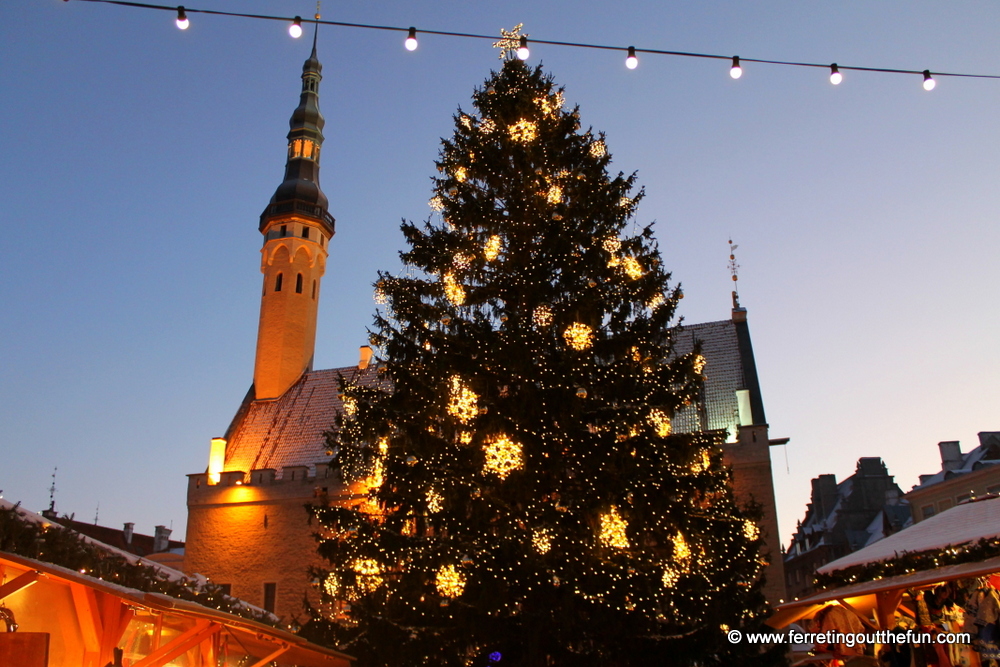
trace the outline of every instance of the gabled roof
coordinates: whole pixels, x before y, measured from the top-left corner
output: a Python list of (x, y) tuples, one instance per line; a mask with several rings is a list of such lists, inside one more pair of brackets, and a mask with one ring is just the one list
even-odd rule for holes
[(923, 489), (946, 480), (980, 469), (987, 466), (1000, 465), (1000, 432), (979, 432), (980, 445), (966, 453), (962, 454), (961, 465), (951, 470), (941, 470), (933, 474), (920, 476), (920, 483), (914, 486), (911, 491)]
[[(375, 363), (363, 371), (354, 366), (308, 372), (282, 396), (275, 400), (255, 401), (250, 391), (228, 431), (224, 471), (276, 470), (276, 477), (280, 479), (282, 468), (288, 466), (308, 466), (310, 475), (315, 473), (315, 464), (329, 460), (324, 433), (330, 429), (342, 408), (339, 380), (341, 376), (349, 382), (369, 386), (379, 381)], [(681, 326), (675, 333), (675, 353), (682, 355), (692, 351), (696, 340), (700, 341), (706, 361), (703, 400), (675, 416), (673, 424), (677, 432), (724, 429), (734, 432), (738, 421), (737, 389), (749, 389), (760, 401), (755, 369), (747, 381), (748, 370), (744, 361), (748, 352), (741, 349), (737, 323), (731, 320)]]
[(265, 401), (245, 400), (228, 433), (224, 471), (249, 471), (264, 469), (276, 469), (276, 477), (280, 478), (282, 468), (288, 466), (308, 466), (312, 475), (315, 471), (315, 464), (329, 459), (324, 433), (332, 427), (336, 416), (342, 409), (340, 378), (367, 386), (373, 384), (378, 376), (375, 364), (371, 364), (366, 370), (353, 366), (308, 372), (278, 399)]

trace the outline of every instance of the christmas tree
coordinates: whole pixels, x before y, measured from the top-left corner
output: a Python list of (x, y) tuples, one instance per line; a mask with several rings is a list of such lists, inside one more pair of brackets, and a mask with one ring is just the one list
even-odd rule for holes
[(751, 663), (759, 647), (729, 644), (725, 631), (758, 623), (765, 604), (759, 590), (759, 530), (735, 505), (719, 447), (722, 433), (673, 433), (671, 417), (697, 400), (706, 359), (699, 353), (674, 354), (671, 323), (682, 292), (664, 269), (650, 226), (636, 231), (631, 220), (643, 192), (635, 190), (635, 176), (608, 176), (610, 157), (603, 136), (580, 130), (578, 109), (564, 110), (564, 94), (545, 74), (510, 58), (473, 96), (474, 114), (458, 112), (453, 138), (443, 141), (429, 222), (402, 226), (409, 248), (401, 255), (407, 269), (399, 277), (380, 273), (375, 298), (386, 305), (376, 316), (372, 342), (378, 349), (380, 382), (367, 386), (343, 384), (344, 413), (329, 436), (335, 463), (362, 494), (352, 507), (313, 507), (321, 527), (319, 550), (331, 567), (317, 575), (324, 601), (313, 613), (312, 637), (326, 631), (344, 648), (371, 665), (631, 665)]

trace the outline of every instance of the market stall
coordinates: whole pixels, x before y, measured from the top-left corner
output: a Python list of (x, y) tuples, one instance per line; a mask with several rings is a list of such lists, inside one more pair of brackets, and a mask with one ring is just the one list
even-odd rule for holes
[(818, 582), (825, 590), (805, 598), (778, 606), (767, 624), (776, 629), (797, 628), (809, 632), (866, 633), (884, 641), (869, 641), (849, 646), (845, 643), (820, 643), (811, 654), (795, 655), (799, 664), (828, 661), (846, 664), (880, 664), (895, 667), (993, 667), (1000, 664), (998, 623), (1000, 619), (1000, 575), (1000, 497), (990, 497), (960, 505), (826, 565), (818, 570)]

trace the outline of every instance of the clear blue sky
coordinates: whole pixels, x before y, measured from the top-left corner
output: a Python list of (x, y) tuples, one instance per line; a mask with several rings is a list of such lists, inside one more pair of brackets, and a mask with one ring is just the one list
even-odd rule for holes
[[(142, 533), (164, 523), (184, 535), (186, 474), (205, 470), (210, 438), (223, 433), (251, 381), (260, 292), (258, 216), (282, 177), (288, 116), (295, 106), (309, 40), (291, 40), (284, 24), (193, 15), (189, 31), (177, 31), (170, 14), (77, 2), (8, 0), (0, 5), (0, 202), (4, 231), (0, 239), (0, 489), (33, 510), (46, 507), (51, 470), (58, 465), (57, 509), (108, 524), (134, 521)], [(1000, 245), (1000, 80), (944, 79), (928, 94), (917, 77), (846, 72), (841, 86), (831, 86), (824, 71), (747, 64), (742, 80), (730, 80), (727, 62), (644, 56), (635, 72), (624, 69), (622, 53), (535, 46), (530, 61), (542, 62), (580, 108), (584, 124), (606, 132), (616, 169), (636, 171), (647, 192), (638, 220), (654, 224), (668, 266), (686, 289), (681, 311), (689, 323), (730, 317), (729, 235), (739, 244), (741, 301), (747, 307), (772, 437), (789, 436), (792, 444), (773, 453), (783, 543), (804, 513), (811, 478), (822, 473), (851, 474), (859, 456), (882, 456), (904, 490), (939, 466), (936, 442), (959, 438), (969, 450), (978, 431), (1000, 429), (997, 250)], [(400, 34), (325, 27), (320, 33), (321, 105), (327, 121), (321, 181), (338, 222), (321, 304), (316, 368), (354, 364), (373, 311), (370, 286), (379, 268), (396, 269), (400, 218), (425, 219), (439, 138), (451, 133), (452, 115), (499, 62), (489, 43), (423, 35), (418, 51), (406, 52)], [(324, 2), (326, 19), (495, 34), (520, 22), (538, 38), (852, 65), (1000, 74), (995, 50), (1000, 8), (996, 2), (729, 2), (434, 2)], [(199, 8), (310, 16), (312, 2), (205, 0)]]

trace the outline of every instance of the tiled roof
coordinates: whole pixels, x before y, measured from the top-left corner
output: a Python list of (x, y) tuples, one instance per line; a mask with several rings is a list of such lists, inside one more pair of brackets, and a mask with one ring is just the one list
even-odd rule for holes
[(225, 471), (249, 471), (270, 468), (277, 470), (276, 477), (280, 478), (284, 466), (309, 466), (311, 475), (315, 473), (315, 464), (329, 459), (324, 434), (333, 425), (335, 417), (342, 409), (339, 378), (368, 385), (374, 382), (377, 376), (376, 368), (373, 364), (363, 371), (354, 366), (308, 372), (278, 399), (267, 401), (248, 401), (241, 408), (230, 432), (226, 448)]
[(707, 378), (704, 387), (702, 405), (693, 405), (677, 414), (673, 421), (674, 430), (687, 433), (699, 430), (729, 429), (738, 423), (738, 406), (736, 390), (747, 388), (744, 383), (744, 372), (739, 349), (735, 323), (731, 320), (718, 321), (684, 326), (675, 334), (674, 342), (676, 354), (683, 355), (691, 352), (696, 341), (700, 341), (706, 362), (704, 373)]
[[(249, 471), (268, 468), (275, 469), (279, 479), (284, 466), (308, 466), (310, 474), (315, 473), (315, 464), (329, 459), (324, 434), (330, 428), (341, 409), (339, 378), (368, 385), (376, 381), (377, 373), (374, 364), (362, 372), (355, 366), (308, 372), (279, 399), (267, 401), (246, 400), (238, 412), (227, 438), (225, 471)], [(735, 391), (744, 388), (744, 373), (734, 321), (728, 320), (685, 326), (676, 333), (675, 352), (682, 355), (692, 351), (695, 341), (700, 341), (706, 358), (704, 400), (676, 416), (673, 423), (677, 432), (691, 432), (703, 429), (729, 429), (737, 423), (738, 406)]]

